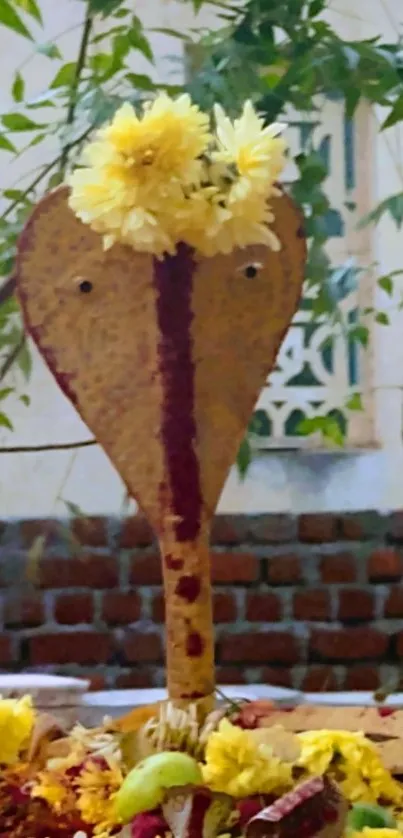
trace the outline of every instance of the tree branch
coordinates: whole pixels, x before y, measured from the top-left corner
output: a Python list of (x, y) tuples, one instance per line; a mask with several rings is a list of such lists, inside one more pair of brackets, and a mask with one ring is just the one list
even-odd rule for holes
[(55, 444), (46, 444), (35, 446), (22, 446), (0, 447), (0, 454), (17, 454), (34, 453), (52, 451), (62, 451), (88, 447), (98, 445), (97, 440), (93, 439), (92, 440), (88, 440)]
[[(73, 126), (77, 104), (77, 96), (81, 78), (82, 72), (85, 67), (86, 56), (92, 29), (93, 21), (93, 17), (88, 7), (85, 19), (76, 65), (74, 77), (71, 85), (69, 101), (65, 125), (66, 129)], [(68, 142), (62, 150), (60, 161), (60, 174), (62, 178), (64, 177), (70, 151), (73, 145)]]

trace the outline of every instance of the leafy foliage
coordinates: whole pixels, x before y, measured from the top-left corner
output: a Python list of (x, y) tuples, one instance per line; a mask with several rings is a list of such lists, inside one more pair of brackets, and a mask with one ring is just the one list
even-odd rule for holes
[[(379, 38), (363, 41), (344, 41), (322, 17), (329, 0), (249, 0), (233, 5), (231, 0), (208, 0), (216, 9), (221, 20), (221, 30), (204, 34), (194, 28), (190, 35), (177, 30), (158, 30), (185, 42), (187, 63), (193, 68), (186, 86), (194, 99), (206, 110), (219, 100), (230, 113), (236, 113), (244, 100), (251, 97), (270, 122), (279, 119), (291, 109), (311, 113), (320, 108), (321, 97), (337, 97), (344, 103), (347, 116), (352, 118), (362, 97), (385, 109), (382, 130), (403, 121), (403, 54), (400, 40), (387, 44)], [(0, 25), (26, 39), (32, 58), (39, 53), (54, 66), (49, 87), (35, 98), (28, 97), (26, 81), (30, 68), (29, 57), (15, 72), (10, 93), (15, 107), (0, 115), (0, 150), (12, 160), (52, 137), (59, 149), (52, 160), (2, 192), (3, 211), (0, 217), (0, 281), (12, 273), (16, 239), (33, 204), (46, 190), (61, 182), (82, 148), (83, 141), (93, 129), (109, 119), (125, 99), (136, 105), (161, 86), (174, 94), (180, 87), (156, 84), (153, 75), (153, 54), (149, 37), (136, 13), (132, 0), (79, 0), (83, 7), (83, 25), (76, 61), (65, 61), (57, 37), (51, 44), (42, 37), (43, 15), (40, 0), (0, 0)], [(291, 192), (304, 209), (309, 243), (307, 285), (313, 300), (313, 318), (327, 318), (362, 347), (368, 343), (368, 328), (364, 322), (345, 323), (338, 303), (355, 287), (363, 268), (333, 271), (326, 250), (328, 235), (326, 219), (332, 208), (323, 187), (328, 173), (319, 150), (309, 141), (294, 161), (298, 175)], [(18, 311), (11, 297), (0, 308), (0, 425), (11, 430), (12, 424), (5, 411), (10, 392), (16, 388), (24, 403), (24, 382), (30, 373), (29, 353), (23, 337)], [(403, 224), (403, 192), (395, 193), (377, 207), (361, 223), (376, 223), (388, 213), (400, 228)], [(300, 433), (319, 432), (334, 444), (341, 444), (344, 431), (333, 416), (303, 422)], [(252, 421), (251, 434), (267, 434), (267, 424), (261, 410)], [(240, 451), (240, 470), (245, 473), (250, 459), (250, 441), (246, 439)], [(394, 293), (393, 274), (379, 278), (379, 286), (389, 298)], [(133, 72), (131, 61), (136, 54), (148, 63), (149, 71)], [(388, 323), (388, 314), (368, 309), (364, 314), (382, 324)], [(207, 0), (181, 0), (198, 12)], [(348, 410), (362, 409), (359, 395), (351, 397)], [(8, 388), (10, 370), (19, 368), (21, 375), (14, 376)], [(93, 26), (98, 19), (103, 27)]]

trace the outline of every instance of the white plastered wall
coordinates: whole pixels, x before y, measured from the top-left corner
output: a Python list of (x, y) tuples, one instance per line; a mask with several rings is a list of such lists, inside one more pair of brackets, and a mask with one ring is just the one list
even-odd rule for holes
[[(341, 509), (390, 509), (403, 507), (402, 393), (403, 371), (403, 317), (392, 313), (392, 326), (378, 328), (373, 346), (376, 417), (378, 437), (382, 444), (380, 450), (357, 454), (262, 453), (256, 457), (245, 480), (241, 483), (233, 469), (221, 498), (220, 509), (227, 512), (314, 511)], [(118, 514), (122, 507), (124, 492), (119, 479), (103, 453), (97, 447), (77, 451), (22, 455), (2, 454), (0, 458), (0, 518), (63, 515), (66, 511), (60, 497), (73, 501), (87, 513)], [(65, 442), (89, 438), (90, 434), (59, 390), (39, 358), (35, 354), (34, 369), (28, 390), (32, 403), (28, 409), (16, 402), (11, 406), (15, 432), (0, 431), (0, 445), (34, 445)], [(379, 33), (393, 40), (398, 27), (400, 0), (367, 0), (365, 7), (361, 0), (333, 0), (329, 17), (346, 38), (365, 38)], [(367, 177), (372, 181), (374, 202), (393, 192), (403, 189), (403, 132), (392, 131), (375, 138), (372, 164), (369, 160)], [(59, 42), (67, 58), (75, 56), (83, 6), (70, 0), (43, 0), (47, 40), (68, 29)], [(195, 25), (189, 7), (166, 0), (137, 0), (135, 9), (146, 25), (179, 28)], [(28, 42), (0, 30), (1, 113), (10, 106), (9, 86), (14, 70), (30, 53)], [(403, 237), (387, 219), (379, 227), (374, 235), (373, 250), (382, 274), (403, 266)], [(0, 153), (1, 184), (11, 185), (28, 169), (50, 158), (54, 151), (50, 142), (42, 151), (32, 150), (30, 160), (10, 166), (6, 155)], [(155, 33), (151, 37), (157, 58), (157, 73), (161, 78), (178, 71), (178, 65), (165, 57), (180, 54), (181, 42)], [(27, 66), (28, 92), (33, 95), (45, 89), (54, 71), (48, 59), (37, 55)], [(203, 15), (202, 22), (209, 23), (213, 20), (211, 12)], [(136, 72), (144, 70), (141, 60), (136, 60)], [(379, 303), (384, 310), (387, 303), (383, 297)]]

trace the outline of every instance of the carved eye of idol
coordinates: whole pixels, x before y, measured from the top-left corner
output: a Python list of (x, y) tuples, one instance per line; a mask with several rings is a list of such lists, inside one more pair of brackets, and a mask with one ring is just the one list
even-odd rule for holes
[(83, 277), (75, 277), (75, 283), (77, 288), (81, 293), (86, 294), (90, 293), (93, 289), (93, 283), (89, 280)]
[(245, 278), (249, 279), (253, 279), (258, 276), (259, 273), (263, 266), (261, 262), (255, 262), (253, 263), (248, 263), (242, 266), (239, 270), (240, 274), (241, 272)]

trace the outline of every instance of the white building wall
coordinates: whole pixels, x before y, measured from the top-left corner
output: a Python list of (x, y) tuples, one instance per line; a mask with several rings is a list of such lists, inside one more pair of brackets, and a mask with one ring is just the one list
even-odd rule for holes
[[(374, 508), (383, 510), (403, 507), (403, 450), (402, 443), (403, 319), (401, 313), (392, 317), (392, 327), (378, 327), (374, 348), (374, 380), (380, 450), (357, 454), (265, 452), (256, 457), (245, 480), (241, 483), (233, 469), (221, 498), (220, 509), (226, 512), (315, 511)], [(101, 450), (89, 448), (75, 451), (35, 454), (2, 454), (0, 460), (0, 518), (63, 515), (66, 509), (62, 499), (73, 501), (89, 514), (117, 514), (122, 510), (124, 491), (118, 477)], [(32, 402), (28, 409), (16, 401), (11, 407), (15, 433), (1, 429), (0, 446), (60, 443), (89, 438), (90, 434), (61, 393), (39, 358), (35, 354), (34, 369), (28, 389)], [(365, 11), (361, 0), (333, 0), (331, 22), (349, 39), (369, 37), (379, 33), (393, 40), (398, 29), (400, 0), (366, 0)], [(391, 131), (374, 139), (374, 166), (369, 166), (367, 176), (372, 179), (374, 202), (403, 188), (403, 132)], [(70, 0), (43, 0), (47, 40), (68, 29), (58, 42), (66, 58), (75, 56), (83, 6)], [(188, 6), (164, 0), (136, 0), (136, 10), (145, 24), (150, 26), (184, 28), (195, 24)], [(29, 56), (29, 42), (0, 30), (1, 113), (10, 108), (9, 87), (15, 68)], [(403, 266), (402, 236), (389, 221), (383, 221), (374, 235), (374, 250), (381, 274)], [(32, 150), (29, 162), (9, 164), (9, 158), (0, 152), (1, 181), (10, 186), (25, 172), (49, 158), (53, 152), (50, 142), (46, 149)], [(178, 68), (165, 56), (180, 53), (181, 42), (155, 33), (150, 36), (158, 59), (156, 72), (162, 78)], [(40, 93), (47, 85), (54, 71), (50, 60), (37, 55), (26, 68), (29, 94)], [(203, 14), (202, 23), (211, 23), (213, 18), (211, 12)], [(136, 71), (141, 72), (144, 68), (138, 59)], [(385, 298), (379, 304), (385, 309)]]

